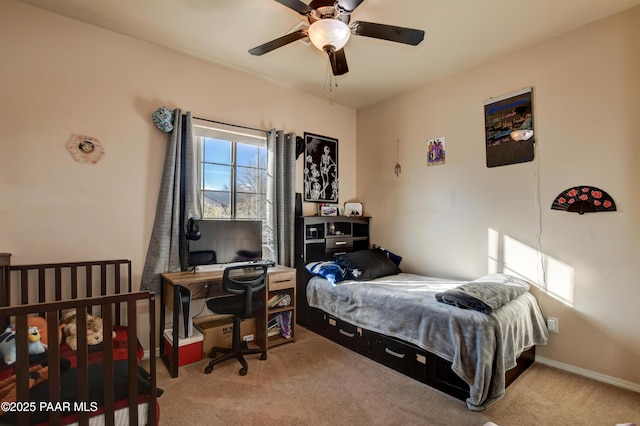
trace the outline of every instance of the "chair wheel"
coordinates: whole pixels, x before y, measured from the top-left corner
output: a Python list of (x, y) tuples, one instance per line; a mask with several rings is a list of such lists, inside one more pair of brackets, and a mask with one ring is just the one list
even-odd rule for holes
[(209, 365), (205, 367), (204, 373), (206, 374), (210, 374), (213, 370), (213, 366)]
[(267, 358), (267, 353), (265, 352), (261, 354), (260, 359), (261, 360), (266, 360)]
[(245, 367), (244, 367), (239, 370), (239, 374), (240, 376), (244, 376), (248, 374), (247, 373), (248, 369)]

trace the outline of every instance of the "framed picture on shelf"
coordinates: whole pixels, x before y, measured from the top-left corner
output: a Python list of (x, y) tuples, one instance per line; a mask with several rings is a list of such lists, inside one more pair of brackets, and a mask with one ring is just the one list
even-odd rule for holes
[(361, 203), (352, 202), (350, 203), (345, 203), (344, 208), (344, 215), (347, 216), (362, 216), (363, 214), (363, 207)]
[(338, 216), (338, 206), (334, 205), (321, 205), (320, 208), (320, 216)]
[(304, 134), (305, 147), (304, 160), (304, 202), (330, 203), (337, 203), (339, 198), (338, 195), (338, 140), (306, 132)]

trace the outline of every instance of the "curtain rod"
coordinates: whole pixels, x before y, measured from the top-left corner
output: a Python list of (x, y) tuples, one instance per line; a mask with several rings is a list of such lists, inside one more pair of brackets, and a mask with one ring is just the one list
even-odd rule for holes
[(268, 130), (261, 129), (244, 126), (240, 125), (222, 122), (204, 118), (198, 117), (193, 116), (192, 118), (195, 119), (218, 124), (226, 125), (239, 128), (267, 133), (271, 132)]

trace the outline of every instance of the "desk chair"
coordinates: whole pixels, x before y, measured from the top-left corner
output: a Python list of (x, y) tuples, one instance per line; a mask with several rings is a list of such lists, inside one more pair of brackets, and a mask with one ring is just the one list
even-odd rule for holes
[[(212, 359), (203, 372), (210, 374), (216, 364), (235, 357), (243, 367), (238, 372), (242, 376), (247, 375), (248, 365), (243, 355), (254, 354), (261, 354), (260, 360), (267, 360), (266, 349), (248, 349), (245, 342), (241, 342), (240, 324), (243, 319), (252, 317), (253, 313), (263, 306), (262, 300), (253, 299), (253, 295), (266, 287), (267, 265), (251, 266), (242, 265), (227, 267), (223, 274), (223, 291), (232, 295), (210, 299), (206, 302), (208, 309), (219, 314), (233, 314), (233, 323), (232, 348), (213, 347), (209, 356)], [(221, 357), (216, 358), (218, 352), (225, 353)]]

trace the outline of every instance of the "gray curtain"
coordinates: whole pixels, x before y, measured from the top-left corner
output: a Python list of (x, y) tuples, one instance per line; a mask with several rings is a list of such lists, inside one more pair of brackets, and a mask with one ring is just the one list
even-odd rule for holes
[(168, 138), (162, 179), (157, 204), (154, 224), (141, 280), (141, 290), (151, 291), (157, 293), (161, 291), (160, 273), (186, 270), (188, 263), (188, 242), (185, 237), (187, 220), (191, 217), (201, 218), (201, 210), (199, 201), (197, 161), (193, 137), (191, 111), (182, 116), (180, 109), (175, 109), (174, 114), (174, 128)]
[(294, 267), (294, 240), (295, 218), (295, 145), (296, 138), (294, 133), (285, 134), (281, 131), (271, 130), (267, 135), (267, 180), (267, 223), (268, 239), (274, 251), (271, 257), (277, 264)]

